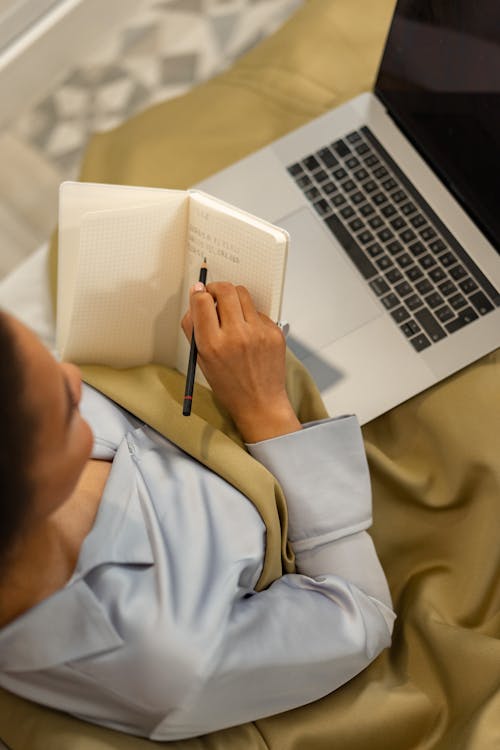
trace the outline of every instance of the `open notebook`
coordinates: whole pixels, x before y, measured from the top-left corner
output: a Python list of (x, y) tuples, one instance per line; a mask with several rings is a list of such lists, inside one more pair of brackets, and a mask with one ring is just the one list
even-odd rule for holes
[(179, 323), (188, 306), (189, 287), (197, 280), (201, 263), (205, 257), (209, 268), (207, 281), (224, 280), (247, 286), (258, 310), (275, 320), (279, 320), (289, 237), (286, 231), (202, 192), (73, 182), (64, 182), (60, 189), (59, 216), (59, 258), (56, 339), (57, 349), (62, 359), (79, 363), (103, 364), (123, 368), (157, 362), (185, 371), (188, 359), (188, 346)]

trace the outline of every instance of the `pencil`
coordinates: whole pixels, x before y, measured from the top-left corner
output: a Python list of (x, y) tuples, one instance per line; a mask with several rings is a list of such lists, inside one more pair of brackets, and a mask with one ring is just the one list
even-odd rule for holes
[[(197, 359), (197, 348), (194, 333), (193, 331), (190, 348), (190, 352), (187, 372), (184, 398), (183, 403), (183, 416), (189, 416), (191, 412), (194, 385)], [(199, 281), (205, 284), (207, 276), (207, 270), (206, 259), (205, 257), (200, 268)]]

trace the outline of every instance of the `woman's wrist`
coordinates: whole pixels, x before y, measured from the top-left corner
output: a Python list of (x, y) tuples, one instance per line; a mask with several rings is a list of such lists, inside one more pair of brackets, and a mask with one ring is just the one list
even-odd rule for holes
[(298, 431), (302, 426), (287, 398), (283, 402), (267, 404), (232, 416), (240, 433), (246, 443), (254, 443)]

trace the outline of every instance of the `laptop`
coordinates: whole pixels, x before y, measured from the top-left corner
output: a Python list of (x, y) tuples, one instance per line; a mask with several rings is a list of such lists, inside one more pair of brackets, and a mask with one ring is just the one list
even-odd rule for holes
[(477, 0), (473, 3), (443, 1), (398, 0), (373, 93), (361, 95), (200, 183), (198, 187), (286, 228), (291, 237), (282, 316), (290, 324), (289, 345), (313, 375), (331, 414), (354, 412), (363, 424), (500, 346), (500, 4), (495, 0)]

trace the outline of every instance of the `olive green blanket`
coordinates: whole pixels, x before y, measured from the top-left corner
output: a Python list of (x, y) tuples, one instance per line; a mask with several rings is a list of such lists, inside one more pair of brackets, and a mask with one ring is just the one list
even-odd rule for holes
[[(500, 591), (499, 579), (500, 429), (500, 353), (496, 352), (364, 427), (374, 491), (374, 539), (388, 577), (398, 617), (392, 647), (355, 679), (323, 700), (291, 712), (196, 739), (169, 743), (154, 743), (92, 726), (0, 692), (0, 736), (12, 750), (142, 750), (163, 746), (178, 750), (495, 750), (500, 748)], [(393, 0), (309, 0), (287, 25), (225, 73), (177, 100), (155, 106), (116, 130), (92, 138), (82, 169), (81, 180), (184, 188), (321, 113), (372, 86), (393, 7)], [(228, 419), (218, 411), (208, 391), (198, 390), (190, 434), (178, 416), (182, 387), (179, 376), (162, 368), (150, 367), (124, 373), (118, 378), (105, 368), (86, 368), (85, 377), (170, 436), (187, 450), (244, 490), (261, 511), (268, 529), (268, 548), (261, 586), (294, 565), (286, 544), (286, 508), (277, 482), (244, 453)], [(323, 415), (322, 406), (314, 387), (292, 357), (288, 373), (291, 396), (302, 420)], [(52, 253), (52, 281), (55, 276), (55, 257)]]

